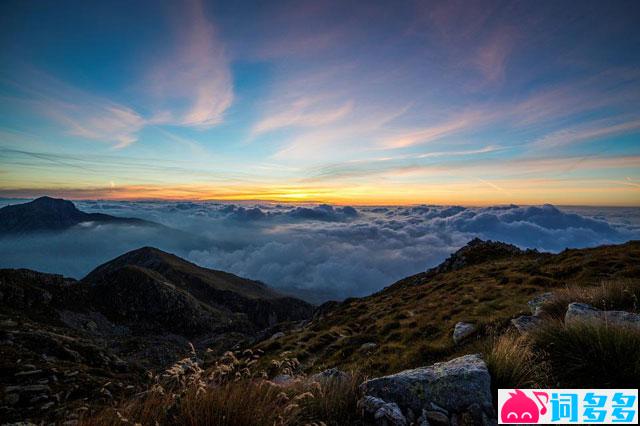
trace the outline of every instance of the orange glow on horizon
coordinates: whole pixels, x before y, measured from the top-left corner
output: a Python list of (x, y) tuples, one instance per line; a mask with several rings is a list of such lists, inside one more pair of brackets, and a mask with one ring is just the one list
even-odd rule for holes
[(182, 185), (165, 186), (157, 185), (130, 185), (94, 188), (74, 188), (66, 187), (9, 189), (0, 187), (0, 194), (5, 197), (28, 198), (47, 195), (70, 199), (139, 200), (208, 201), (254, 201), (288, 203), (325, 203), (339, 205), (408, 205), (425, 204), (479, 206), (512, 204), (531, 205), (548, 203), (562, 205), (622, 206), (640, 207), (640, 187), (616, 181), (577, 181), (573, 182), (539, 179), (490, 182), (479, 180), (472, 182), (430, 185), (421, 184), (391, 185), (352, 185), (298, 186), (291, 185), (255, 186), (240, 185), (236, 186)]

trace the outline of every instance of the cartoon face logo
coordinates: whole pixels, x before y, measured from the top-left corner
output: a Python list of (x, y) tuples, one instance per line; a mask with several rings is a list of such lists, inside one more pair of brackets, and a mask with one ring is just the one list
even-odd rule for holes
[[(548, 395), (543, 392), (533, 392), (535, 397), (541, 405), (541, 409), (539, 410), (538, 405), (532, 399), (527, 396), (520, 390), (516, 390), (515, 393), (509, 393), (510, 397), (503, 405), (501, 411), (501, 419), (503, 423), (507, 423), (530, 424), (538, 422), (540, 414), (545, 414), (547, 410), (545, 405), (548, 401)], [(545, 403), (541, 401), (540, 397), (545, 397)]]

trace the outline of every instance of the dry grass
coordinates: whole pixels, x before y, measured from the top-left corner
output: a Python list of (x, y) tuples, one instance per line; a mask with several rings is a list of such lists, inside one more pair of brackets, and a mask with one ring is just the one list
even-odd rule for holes
[(634, 328), (594, 322), (566, 326), (559, 321), (548, 321), (545, 325), (530, 334), (536, 347), (546, 353), (546, 357), (551, 367), (554, 378), (561, 387), (614, 387), (621, 388), (636, 387), (640, 380), (640, 331)]
[[(231, 426), (314, 425), (359, 424), (357, 405), (359, 396), (358, 385), (365, 379), (357, 374), (348, 375), (344, 378), (324, 379), (314, 379), (298, 373), (299, 362), (293, 358), (284, 358), (279, 361), (272, 361), (268, 370), (254, 370), (260, 355), (249, 350), (242, 354), (228, 352), (206, 371), (201, 368), (194, 357), (181, 360), (164, 373), (154, 378), (155, 382), (144, 394), (82, 420), (81, 425), (121, 425), (126, 424), (203, 426), (208, 425)], [(269, 377), (288, 375), (290, 380), (275, 384)]]
[(492, 387), (496, 389), (503, 388), (533, 388), (546, 386), (549, 381), (549, 370), (541, 353), (536, 351), (530, 339), (525, 335), (518, 335), (513, 332), (491, 338), (485, 350), (484, 357), (492, 377)]
[(554, 299), (546, 303), (542, 307), (543, 313), (553, 318), (560, 319), (564, 317), (568, 304), (575, 302), (587, 303), (604, 310), (624, 310), (637, 312), (639, 307), (640, 293), (640, 280), (626, 279), (612, 280), (603, 281), (597, 286), (583, 287), (585, 286), (568, 286), (554, 291)]
[[(456, 322), (462, 321), (488, 325), (493, 328), (508, 327), (510, 318), (527, 313), (527, 301), (539, 294), (550, 291), (555, 293), (566, 287), (579, 289), (598, 287), (602, 281), (628, 282), (629, 286), (637, 289), (640, 272), (640, 242), (631, 242), (622, 245), (565, 251), (556, 255), (528, 253), (509, 259), (492, 259), (458, 270), (435, 275), (424, 273), (403, 279), (382, 291), (368, 297), (348, 300), (333, 307), (326, 316), (275, 341), (264, 341), (257, 346), (266, 351), (263, 360), (278, 358), (283, 351), (289, 351), (304, 364), (305, 371), (316, 371), (335, 366), (351, 369), (364, 369), (370, 375), (389, 374), (403, 369), (416, 367), (470, 352), (475, 341), (470, 340), (460, 347), (452, 344), (451, 334)], [(616, 302), (610, 305), (625, 310), (632, 305), (623, 293), (624, 304)], [(364, 343), (375, 343), (374, 349), (361, 350)], [(564, 316), (565, 303), (559, 310)], [(482, 341), (486, 336), (480, 333), (479, 337)], [(596, 306), (601, 307), (603, 303), (595, 302)]]

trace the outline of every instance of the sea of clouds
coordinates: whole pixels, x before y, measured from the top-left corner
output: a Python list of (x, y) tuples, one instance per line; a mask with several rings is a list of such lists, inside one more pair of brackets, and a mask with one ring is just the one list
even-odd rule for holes
[(402, 278), (435, 266), (474, 237), (504, 241), (521, 247), (556, 252), (568, 248), (580, 248), (640, 239), (640, 208), (559, 208), (552, 206), (503, 206), (476, 208), (453, 206), (351, 207), (321, 205), (238, 204), (207, 202), (139, 202), (79, 201), (75, 204), (83, 211), (146, 219), (183, 231), (179, 233), (169, 233), (150, 228), (121, 227), (112, 225), (75, 228), (56, 235), (40, 235), (0, 240), (0, 267), (22, 267), (63, 274), (79, 278), (98, 265), (129, 250), (148, 245), (167, 250), (200, 265), (263, 281), (271, 286), (305, 296), (316, 302), (370, 294)]

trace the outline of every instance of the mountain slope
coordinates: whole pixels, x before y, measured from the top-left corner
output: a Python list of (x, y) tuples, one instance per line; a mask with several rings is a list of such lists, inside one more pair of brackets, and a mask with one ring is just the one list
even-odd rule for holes
[(312, 321), (303, 328), (274, 341), (261, 342), (257, 347), (266, 351), (265, 359), (278, 358), (283, 351), (290, 351), (310, 370), (321, 370), (332, 367), (364, 369), (369, 373), (382, 374), (423, 365), (479, 349), (453, 345), (452, 330), (459, 320), (479, 325), (481, 337), (509, 326), (511, 318), (526, 313), (527, 301), (536, 295), (569, 285), (588, 286), (598, 285), (604, 280), (640, 280), (640, 241), (632, 241), (621, 245), (566, 250), (557, 254), (541, 253), (531, 250), (523, 251), (509, 244), (474, 240), (454, 254), (439, 266), (430, 270), (401, 280), (379, 292), (368, 297), (348, 299), (341, 303), (329, 302), (319, 307)]
[(151, 247), (145, 247), (127, 253), (98, 267), (81, 281), (93, 288), (107, 288), (111, 286), (120, 285), (122, 280), (128, 280), (130, 273), (119, 273), (123, 268), (133, 267), (140, 273), (153, 274), (157, 279), (171, 284), (178, 290), (188, 293), (209, 308), (219, 311), (222, 316), (225, 312), (245, 314), (254, 329), (258, 329), (268, 327), (282, 321), (300, 320), (310, 317), (313, 308), (307, 303), (295, 298), (281, 295), (260, 282), (239, 277), (229, 273), (200, 267), (176, 256)]
[(162, 226), (155, 223), (136, 218), (122, 218), (99, 213), (86, 213), (78, 210), (71, 201), (44, 196), (27, 203), (7, 206), (0, 209), (0, 235), (21, 234), (36, 232), (60, 231), (84, 223), (92, 222), (105, 224), (106, 223), (143, 226)]
[(254, 342), (265, 334), (273, 334), (269, 327), (281, 321), (298, 321), (310, 318), (314, 307), (300, 300), (282, 296), (261, 283), (219, 271), (201, 268), (174, 255), (148, 247), (125, 254), (97, 268), (81, 281), (23, 269), (0, 269), (0, 419), (15, 421), (28, 419), (59, 422), (72, 416), (73, 410), (82, 410), (89, 400), (92, 405), (103, 406), (141, 391), (151, 376), (147, 372), (161, 370), (190, 354), (194, 347), (201, 353), (210, 349), (214, 354)]

